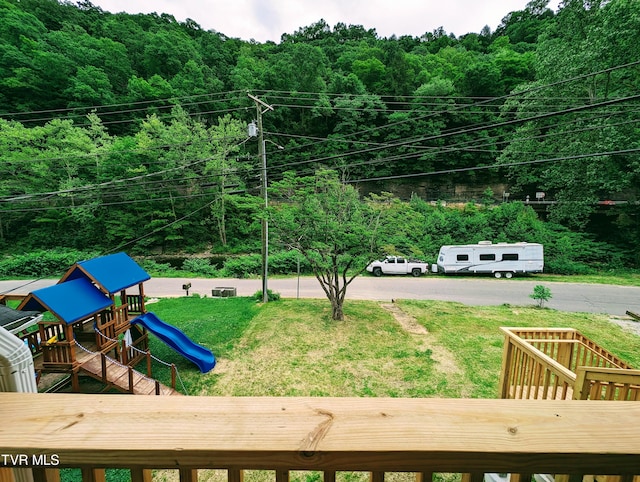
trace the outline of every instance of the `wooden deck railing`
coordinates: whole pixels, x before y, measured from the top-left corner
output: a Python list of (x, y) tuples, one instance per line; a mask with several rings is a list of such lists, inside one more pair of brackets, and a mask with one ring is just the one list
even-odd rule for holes
[[(511, 481), (528, 479), (533, 474), (569, 474), (555, 479), (580, 481), (584, 475), (620, 476), (621, 482), (632, 482), (640, 472), (640, 404), (614, 402), (531, 400), (346, 398), (180, 397), (127, 397), (127, 403), (120, 403), (121, 397), (110, 395), (0, 393), (0, 411), (3, 415), (0, 449), (5, 466), (34, 467), (35, 481), (57, 481), (59, 467), (81, 467), (85, 480), (102, 480), (104, 468), (130, 468), (132, 481), (151, 481), (153, 469), (176, 469), (181, 481), (196, 481), (200, 469), (223, 469), (228, 482), (240, 482), (244, 470), (274, 470), (276, 482), (288, 482), (292, 470), (321, 472), (325, 482), (341, 481), (342, 471), (368, 471), (372, 481), (383, 481), (385, 472), (406, 472), (424, 482), (439, 473), (463, 473), (463, 480), (482, 481), (484, 473), (512, 473)], [(11, 480), (6, 469), (0, 471), (0, 481)]]
[(576, 378), (576, 386), (574, 398), (584, 400), (607, 400), (630, 401), (640, 401), (640, 370), (625, 369), (622, 373), (620, 369), (595, 367), (581, 367), (577, 369)]
[[(637, 399), (639, 389), (637, 371), (632, 369), (628, 364), (573, 329), (525, 328), (500, 328), (505, 334), (505, 338), (500, 385), (500, 398), (533, 399), (586, 399), (591, 397), (584, 395), (591, 393), (598, 399), (621, 400)], [(627, 386), (623, 393), (614, 388), (613, 381)], [(580, 375), (580, 385), (576, 384)]]

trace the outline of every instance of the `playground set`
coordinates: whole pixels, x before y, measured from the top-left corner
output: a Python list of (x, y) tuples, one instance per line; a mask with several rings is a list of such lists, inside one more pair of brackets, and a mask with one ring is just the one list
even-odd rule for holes
[[(151, 276), (124, 252), (75, 263), (63, 276), (57, 284), (34, 291), (25, 296), (0, 295), (0, 325), (22, 340), (32, 353), (37, 380), (48, 374), (61, 374), (70, 379), (73, 392), (80, 392), (79, 376), (83, 374), (91, 376), (110, 388), (133, 394), (181, 395), (175, 388), (176, 370), (172, 364), (172, 387), (165, 386), (152, 378), (148, 333), (151, 333), (194, 364), (204, 373), (214, 368), (216, 361), (211, 351), (193, 341), (177, 328), (161, 320), (152, 312), (146, 311), (144, 284)], [(20, 303), (15, 311), (5, 305), (8, 300), (16, 300)], [(146, 360), (146, 375), (133, 369)], [(44, 317), (44, 312), (48, 312), (54, 316)]]

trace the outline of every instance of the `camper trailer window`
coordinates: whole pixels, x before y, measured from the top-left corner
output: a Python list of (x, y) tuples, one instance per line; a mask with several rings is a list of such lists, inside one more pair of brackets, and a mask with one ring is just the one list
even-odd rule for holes
[(495, 260), (495, 254), (491, 253), (492, 254), (481, 254), (479, 255), (479, 259), (482, 261), (490, 261)]
[(467, 254), (458, 254), (456, 259), (458, 260), (456, 261), (468, 261), (469, 259), (469, 255)]
[(517, 253), (506, 253), (502, 255), (502, 260), (505, 261), (516, 261), (520, 258), (519, 257)]

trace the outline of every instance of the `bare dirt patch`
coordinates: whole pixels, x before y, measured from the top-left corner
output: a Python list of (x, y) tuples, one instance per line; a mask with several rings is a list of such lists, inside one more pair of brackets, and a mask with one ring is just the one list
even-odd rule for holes
[(420, 325), (414, 317), (407, 314), (397, 305), (393, 303), (381, 304), (381, 307), (392, 313), (394, 317), (403, 328), (406, 331), (411, 334), (424, 335), (428, 334), (428, 332), (424, 326)]
[(456, 375), (462, 374), (463, 372), (458, 365), (453, 354), (445, 348), (437, 344), (426, 328), (422, 325), (412, 316), (403, 311), (397, 304), (391, 303), (385, 303), (380, 306), (390, 312), (398, 322), (408, 333), (416, 335), (421, 335), (421, 349), (425, 351), (430, 350), (432, 355), (432, 359), (437, 362), (436, 368), (443, 373), (447, 374)]
[(624, 329), (633, 333), (640, 336), (640, 322), (636, 320), (631, 317), (613, 316), (609, 318), (609, 321), (616, 324)]

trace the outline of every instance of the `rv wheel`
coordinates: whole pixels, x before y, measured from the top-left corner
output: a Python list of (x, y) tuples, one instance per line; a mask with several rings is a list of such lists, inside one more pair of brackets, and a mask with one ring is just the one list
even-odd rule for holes
[(506, 271), (505, 276), (507, 279), (511, 279), (513, 277), (513, 273), (511, 272), (507, 272)]
[(494, 275), (496, 279), (500, 279), (502, 277), (502, 273), (498, 271), (494, 273)]

